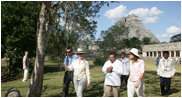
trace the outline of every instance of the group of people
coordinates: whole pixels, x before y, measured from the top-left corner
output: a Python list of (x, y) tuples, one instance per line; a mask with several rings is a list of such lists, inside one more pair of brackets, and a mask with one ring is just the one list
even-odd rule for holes
[[(117, 57), (116, 52), (110, 52), (109, 56), (109, 60), (106, 61), (102, 68), (102, 71), (105, 75), (104, 87), (104, 92), (103, 97), (107, 97), (111, 96), (112, 90), (114, 97), (120, 97), (120, 89), (122, 81), (124, 80), (127, 85), (127, 93), (128, 97), (133, 97), (136, 91), (137, 97), (141, 97), (145, 96), (145, 85), (144, 81), (145, 65), (144, 60), (141, 59), (138, 49), (134, 48), (132, 48), (129, 54), (130, 62), (126, 57), (125, 51), (121, 53), (121, 60), (117, 59)], [(64, 77), (63, 86), (62, 97), (67, 97), (69, 92), (69, 85), (71, 81), (73, 82), (77, 97), (82, 97), (82, 93), (84, 89), (85, 84), (87, 84), (88, 89), (89, 88), (91, 84), (90, 79), (91, 79), (88, 61), (84, 59), (84, 55), (85, 53), (83, 49), (78, 47), (77, 51), (77, 55), (73, 53), (72, 48), (67, 48), (66, 51), (67, 54), (64, 60), (64, 64), (61, 64), (60, 67), (66, 69)], [(163, 54), (163, 58), (159, 56), (156, 60), (157, 64), (157, 75), (159, 76), (160, 80), (161, 96), (168, 95), (170, 94), (171, 77), (172, 78), (173, 78), (175, 73), (175, 64), (174, 60), (169, 57), (169, 52), (164, 50)], [(27, 82), (26, 81), (28, 77), (28, 51), (25, 51), (25, 55), (23, 59), (23, 63), (24, 75), (23, 82)]]

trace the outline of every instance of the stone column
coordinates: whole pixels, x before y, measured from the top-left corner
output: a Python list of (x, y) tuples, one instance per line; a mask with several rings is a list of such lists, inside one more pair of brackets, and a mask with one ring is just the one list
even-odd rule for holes
[(152, 53), (152, 57), (154, 57), (154, 50)]
[(156, 57), (158, 57), (158, 51), (156, 51)]
[(143, 57), (147, 57), (146, 52), (143, 52), (142, 55)]
[(174, 56), (176, 59), (176, 51), (174, 51)]
[(161, 57), (163, 57), (163, 51), (161, 51)]
[(171, 57), (171, 51), (169, 51), (169, 57)]

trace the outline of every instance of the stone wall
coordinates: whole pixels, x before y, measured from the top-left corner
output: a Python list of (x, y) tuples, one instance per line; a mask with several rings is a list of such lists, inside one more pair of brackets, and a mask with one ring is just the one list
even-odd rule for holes
[(159, 44), (147, 45), (143, 46), (142, 51), (143, 58), (144, 57), (157, 57), (159, 53), (160, 54), (163, 55), (163, 51), (169, 51), (169, 56), (172, 57), (181, 57), (181, 42), (176, 42), (172, 43), (163, 43)]

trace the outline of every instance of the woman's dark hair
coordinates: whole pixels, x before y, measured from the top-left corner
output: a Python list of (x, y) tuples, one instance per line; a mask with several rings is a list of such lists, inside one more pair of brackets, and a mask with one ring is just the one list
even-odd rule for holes
[(130, 52), (134, 57), (134, 61), (136, 61), (140, 58), (139, 57)]

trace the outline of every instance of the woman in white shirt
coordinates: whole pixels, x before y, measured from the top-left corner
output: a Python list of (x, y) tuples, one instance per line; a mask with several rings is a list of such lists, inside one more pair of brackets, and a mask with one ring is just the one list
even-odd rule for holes
[(77, 50), (79, 58), (76, 60), (74, 60), (70, 66), (62, 65), (61, 66), (61, 67), (67, 69), (65, 70), (70, 71), (74, 70), (74, 78), (73, 76), (75, 90), (77, 95), (77, 97), (82, 97), (82, 94), (86, 80), (87, 78), (87, 87), (90, 87), (90, 75), (89, 66), (88, 62), (84, 59), (84, 53), (83, 49), (79, 48), (77, 49), (79, 50)]

